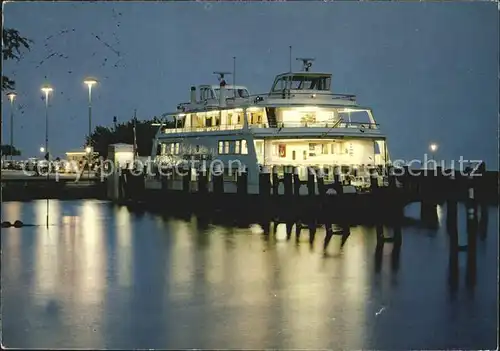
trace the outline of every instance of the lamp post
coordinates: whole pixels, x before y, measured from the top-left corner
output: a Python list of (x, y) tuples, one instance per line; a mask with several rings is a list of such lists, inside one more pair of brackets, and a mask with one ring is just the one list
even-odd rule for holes
[(434, 160), (434, 155), (438, 148), (438, 145), (435, 143), (431, 143), (429, 146), (430, 152), (431, 150), (432, 160)]
[(92, 145), (91, 140), (92, 117), (92, 86), (96, 84), (97, 84), (97, 80), (96, 80), (92, 78), (87, 78), (84, 82), (84, 84), (86, 84), (88, 88), (88, 145), (86, 148), (87, 153), (88, 169), (88, 177), (90, 180), (90, 167), (91, 145)]
[[(52, 91), (53, 93), (53, 89), (51, 86), (47, 85), (41, 88), (42, 91), (45, 95), (45, 118), (46, 122), (45, 125), (46, 129), (45, 134), (45, 147), (44, 149), (46, 153), (46, 157), (48, 167), (47, 172), (47, 182), (49, 179), (50, 171), (50, 166), (49, 162), (50, 156), (48, 146), (48, 118), (49, 100), (49, 96)], [(49, 219), (49, 200), (47, 197), (46, 202), (47, 213), (46, 216), (46, 225), (48, 229)]]
[(8, 99), (9, 97), (11, 107), (10, 122), (10, 154), (11, 162), (13, 159), (13, 153), (14, 147), (13, 132), (14, 110), (14, 106), (13, 108), (14, 101), (17, 95), (15, 92), (9, 92), (7, 95)]

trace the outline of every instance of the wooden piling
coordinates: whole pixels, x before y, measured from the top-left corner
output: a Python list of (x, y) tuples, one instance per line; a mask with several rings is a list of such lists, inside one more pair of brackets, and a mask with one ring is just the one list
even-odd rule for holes
[(474, 191), (469, 191), (469, 196), (467, 204), (467, 226), (466, 224), (467, 232), (467, 257), (466, 280), (467, 287), (471, 287), (475, 286), (476, 278), (476, 252), (477, 230), (478, 229), (476, 205), (474, 195)]
[(333, 171), (333, 182), (336, 184), (340, 184), (340, 167), (338, 166), (334, 166)]
[(453, 229), (457, 229), (458, 209), (458, 200), (456, 196), (454, 191), (452, 190), (455, 186), (456, 181), (455, 172), (452, 172), (448, 178), (447, 183), (446, 189), (448, 194), (446, 208), (447, 206), (447, 212), (446, 223), (448, 232), (452, 231)]
[(284, 190), (285, 196), (292, 196), (293, 194), (293, 176), (292, 172), (293, 172), (292, 168), (288, 166), (285, 166), (284, 173), (283, 181), (284, 185)]
[(270, 170), (268, 166), (263, 166), (259, 175), (259, 195), (267, 197), (270, 195), (271, 189), (271, 177)]
[(378, 175), (376, 171), (376, 169), (372, 168), (369, 170), (370, 174), (370, 187), (372, 192), (377, 192), (378, 188), (379, 188), (378, 181)]
[(241, 196), (246, 196), (248, 193), (248, 176), (245, 168), (237, 171), (237, 194)]
[(223, 174), (221, 166), (219, 164), (215, 164), (214, 166), (214, 170), (212, 176), (213, 190), (214, 194), (215, 194), (219, 195), (224, 193), (224, 185)]
[(188, 167), (183, 167), (181, 175), (182, 179), (182, 189), (184, 193), (188, 193), (190, 192), (191, 176), (191, 169), (188, 165)]
[(296, 197), (300, 196), (300, 192), (301, 182), (299, 175), (299, 168), (297, 167), (293, 167), (293, 192)]
[(387, 169), (388, 185), (391, 190), (393, 191), (396, 189), (397, 189), (396, 179), (395, 170), (393, 166), (388, 164)]
[(480, 214), (478, 226), (478, 234), (481, 240), (485, 240), (487, 235), (488, 223), (488, 215), (489, 217), (488, 210), (488, 206), (484, 203), (483, 202), (480, 206)]
[(205, 166), (206, 165), (201, 165), (199, 169), (197, 171), (198, 189), (198, 193), (203, 194), (207, 194), (208, 190), (208, 179), (207, 170)]
[(308, 191), (308, 195), (311, 196), (315, 196), (316, 194), (315, 185), (316, 187), (315, 180), (315, 176), (316, 172), (314, 168), (310, 167), (307, 168), (308, 172), (307, 185)]
[(420, 195), (421, 199), (421, 207), (420, 212), (421, 220), (425, 222), (429, 225), (433, 227), (437, 227), (438, 225), (437, 206), (436, 199), (433, 187), (433, 180), (435, 179), (434, 175), (436, 171), (435, 169), (429, 174), (427, 168), (422, 176), (421, 185), (421, 191)]
[(473, 176), (471, 170), (468, 171), (466, 183), (467, 185), (467, 198), (466, 202), (467, 212), (469, 215), (469, 212), (472, 217), (476, 217), (477, 213), (477, 209), (476, 194), (474, 186), (474, 181)]
[(320, 169), (322, 168), (318, 169), (316, 173), (317, 187), (319, 196), (322, 197), (326, 195), (325, 185), (324, 182), (324, 173), (322, 169)]
[(333, 187), (337, 194), (342, 194), (343, 192), (343, 186), (340, 179), (341, 170), (339, 166), (334, 166), (333, 173), (333, 180), (334, 184)]
[(277, 166), (273, 166), (272, 169), (272, 193), (274, 196), (278, 196), (279, 194), (279, 186), (280, 180), (278, 174), (278, 170)]

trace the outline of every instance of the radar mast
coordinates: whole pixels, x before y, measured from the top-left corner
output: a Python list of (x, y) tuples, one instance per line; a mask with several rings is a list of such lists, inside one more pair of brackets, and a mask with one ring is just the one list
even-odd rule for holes
[(316, 59), (314, 58), (296, 58), (297, 61), (302, 61), (303, 65), (302, 70), (306, 72), (308, 72), (311, 66), (312, 66), (312, 62)]

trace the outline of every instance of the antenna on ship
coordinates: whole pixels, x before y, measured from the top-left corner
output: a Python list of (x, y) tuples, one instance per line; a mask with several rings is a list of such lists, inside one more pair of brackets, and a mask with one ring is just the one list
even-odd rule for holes
[(292, 47), (290, 44), (289, 49), (289, 71), (291, 74), (292, 70)]
[(312, 66), (312, 62), (316, 59), (314, 58), (296, 58), (297, 61), (302, 61), (303, 63), (303, 71), (308, 72), (311, 66)]
[(225, 90), (226, 82), (224, 78), (225, 75), (229, 75), (232, 73), (230, 72), (216, 72), (218, 71), (212, 73), (218, 75), (219, 83), (220, 87), (219, 92), (219, 106), (222, 107), (226, 107), (226, 101)]
[(236, 99), (236, 90), (235, 86), (236, 80), (236, 58), (234, 55), (233, 60), (233, 94)]

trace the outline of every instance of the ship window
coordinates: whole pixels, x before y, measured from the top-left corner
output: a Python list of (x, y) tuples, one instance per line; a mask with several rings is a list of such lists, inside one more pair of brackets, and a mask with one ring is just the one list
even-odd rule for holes
[(284, 83), (283, 85), (284, 81), (283, 78), (279, 78), (281, 79), (277, 80), (272, 90), (273, 91), (282, 91), (284, 88)]
[(295, 160), (296, 158), (296, 152), (294, 149), (292, 152), (292, 160)]
[(241, 150), (240, 149), (240, 143), (241, 143), (238, 139), (235, 143), (235, 154), (239, 154)]
[(198, 152), (200, 151), (200, 146), (198, 145), (197, 144), (195, 148), (197, 153)]
[(322, 144), (322, 154), (328, 154), (328, 144)]
[(230, 145), (229, 141), (225, 141), (224, 144), (224, 153), (227, 154), (229, 153), (229, 149)]
[(241, 143), (241, 154), (248, 154), (247, 142), (246, 140), (242, 140)]
[(307, 152), (305, 149), (303, 152), (303, 160), (306, 160), (307, 158)]
[[(240, 98), (248, 98), (249, 96), (247, 89), (236, 89), (228, 88), (223, 90), (226, 98), (235, 98), (233, 97)], [(216, 95), (218, 99), (220, 95), (220, 90), (221, 89), (217, 88), (211, 93), (215, 93), (214, 99)]]
[(247, 90), (245, 89), (237, 89), (237, 96), (241, 98), (245, 98), (249, 97), (249, 94)]
[(262, 155), (263, 153), (263, 141), (257, 141), (255, 142), (256, 148), (256, 152), (258, 155)]
[(297, 75), (292, 77), (291, 89), (298, 90), (310, 90), (329, 91), (331, 83), (331, 77), (329, 76), (300, 75)]
[(218, 152), (219, 154), (223, 154), (224, 149), (223, 148), (223, 141), (219, 141), (218, 144)]
[(175, 154), (179, 154), (180, 148), (180, 147), (179, 143), (175, 143)]
[(309, 156), (316, 156), (317, 146), (317, 144), (313, 143), (309, 143)]
[(272, 149), (272, 156), (278, 156), (279, 154), (278, 150), (278, 146), (277, 144), (273, 144)]

